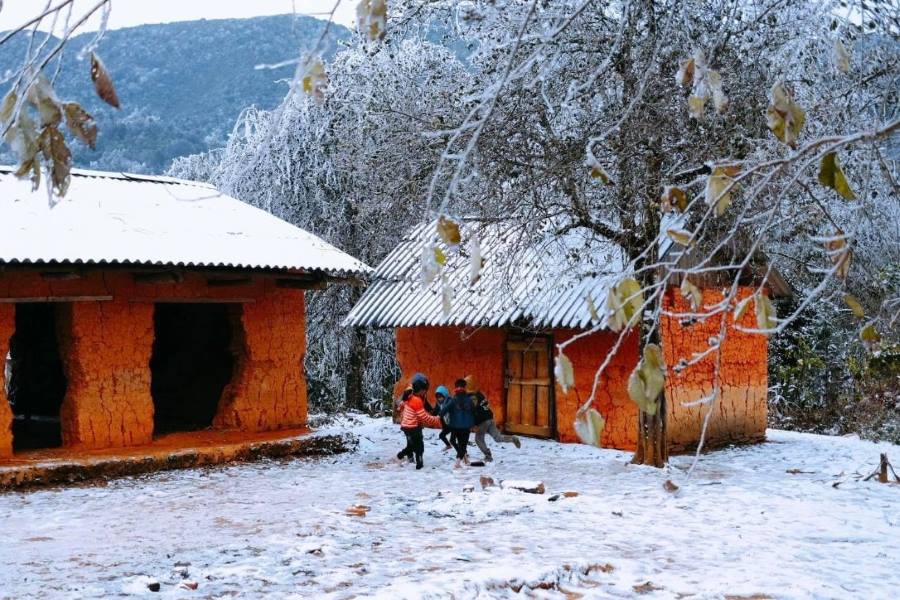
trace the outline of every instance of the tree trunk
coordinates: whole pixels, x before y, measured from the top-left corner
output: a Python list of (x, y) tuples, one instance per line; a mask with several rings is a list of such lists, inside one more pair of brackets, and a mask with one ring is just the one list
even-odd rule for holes
[(665, 395), (663, 391), (658, 398), (658, 410), (653, 416), (640, 410), (638, 422), (638, 440), (636, 450), (631, 462), (635, 464), (642, 464), (661, 468), (668, 462), (668, 451), (666, 425), (666, 414)]

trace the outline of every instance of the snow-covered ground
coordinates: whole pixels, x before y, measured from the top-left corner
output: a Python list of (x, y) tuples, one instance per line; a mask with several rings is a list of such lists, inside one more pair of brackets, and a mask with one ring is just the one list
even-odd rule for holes
[[(0, 594), (1, 598), (149, 596), (184, 597), (311, 597), (322, 598), (513, 597), (517, 594), (534, 597), (750, 598), (896, 598), (900, 587), (900, 486), (858, 480), (876, 467), (880, 451), (900, 463), (900, 447), (849, 439), (770, 431), (767, 444), (719, 451), (702, 458), (690, 481), (685, 476), (691, 457), (675, 457), (668, 471), (627, 465), (628, 453), (525, 439), (521, 449), (494, 446), (495, 464), (453, 471), (451, 456), (440, 451), (435, 432), (427, 431), (426, 468), (420, 472), (391, 458), (402, 443), (397, 427), (382, 419), (342, 425), (361, 437), (359, 452), (318, 460), (272, 461), (201, 470), (179, 471), (114, 481), (106, 485), (0, 495)], [(481, 475), (498, 480), (541, 480), (548, 491), (543, 496), (479, 485)], [(663, 488), (669, 478), (681, 487), (674, 493)], [(161, 584), (158, 594), (147, 589), (153, 579)]]

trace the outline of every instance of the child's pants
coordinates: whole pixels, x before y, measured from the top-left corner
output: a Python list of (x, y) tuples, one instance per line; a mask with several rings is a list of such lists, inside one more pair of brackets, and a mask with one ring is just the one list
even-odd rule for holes
[(491, 453), (485, 442), (485, 435), (488, 434), (498, 443), (514, 443), (514, 436), (502, 434), (496, 426), (493, 419), (489, 419), (476, 426), (475, 439), (476, 444), (486, 458), (491, 458)]
[(467, 429), (452, 429), (451, 438), (453, 445), (457, 452), (457, 459), (461, 460), (467, 455), (467, 447), (470, 433), (470, 429), (466, 428)]
[(442, 422), (442, 426), (441, 431), (439, 435), (439, 439), (445, 443), (449, 447), (455, 447), (448, 439), (452, 432), (452, 430), (447, 424)]
[(402, 428), (407, 440), (406, 446), (398, 455), (398, 459), (415, 455), (421, 457), (424, 452), (424, 445), (422, 429), (421, 427), (416, 427), (414, 428)]

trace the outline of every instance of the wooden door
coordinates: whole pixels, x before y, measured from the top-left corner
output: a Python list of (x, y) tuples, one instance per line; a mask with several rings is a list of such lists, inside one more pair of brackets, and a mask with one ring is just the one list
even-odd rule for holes
[(551, 438), (554, 432), (554, 414), (552, 370), (550, 366), (550, 338), (546, 336), (535, 336), (531, 337), (511, 337), (506, 340), (506, 414), (505, 427), (507, 431), (538, 437)]

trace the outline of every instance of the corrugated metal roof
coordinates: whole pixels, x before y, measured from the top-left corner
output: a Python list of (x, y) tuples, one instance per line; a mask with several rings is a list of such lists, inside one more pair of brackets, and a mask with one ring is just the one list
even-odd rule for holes
[[(589, 239), (573, 232), (561, 237), (543, 233), (525, 234), (520, 227), (506, 223), (487, 223), (467, 219), (462, 226), (463, 243), (452, 248), (442, 243), (437, 244), (448, 256), (443, 276), (454, 292), (450, 313), (444, 314), (442, 306), (442, 282), (440, 277), (426, 287), (422, 278), (422, 254), (437, 238), (435, 222), (423, 223), (405, 237), (377, 268), (367, 290), (345, 320), (345, 325), (369, 327), (458, 326), (518, 326), (528, 328), (587, 328), (593, 324), (587, 299), (589, 295), (602, 312), (609, 286), (623, 273), (625, 263), (621, 249), (609, 242)], [(473, 236), (479, 240), (484, 264), (479, 281), (469, 286), (467, 239)]]
[(268, 213), (219, 192), (211, 185), (168, 178), (75, 170), (67, 195), (51, 208), (45, 187), (32, 191), (30, 182), (17, 179), (9, 168), (0, 167), (0, 264), (113, 264), (313, 271), (339, 277), (355, 276), (372, 271), (366, 265), (319, 238)]

